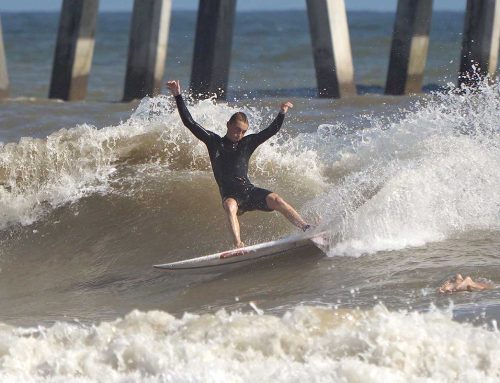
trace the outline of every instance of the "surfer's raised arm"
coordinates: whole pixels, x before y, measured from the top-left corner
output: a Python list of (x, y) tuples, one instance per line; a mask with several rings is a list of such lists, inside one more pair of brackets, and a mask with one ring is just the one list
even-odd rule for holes
[(261, 144), (273, 136), (278, 133), (284, 121), (285, 114), (286, 114), (289, 108), (293, 108), (293, 104), (288, 101), (281, 104), (279, 113), (275, 119), (271, 123), (268, 127), (257, 133), (253, 135), (254, 137), (254, 145), (257, 146)]
[(183, 123), (193, 134), (197, 138), (207, 144), (213, 134), (213, 133), (205, 129), (193, 119), (182, 97), (181, 92), (180, 84), (179, 80), (173, 80), (167, 82), (167, 86), (170, 91), (175, 98), (178, 111), (180, 115), (181, 119)]

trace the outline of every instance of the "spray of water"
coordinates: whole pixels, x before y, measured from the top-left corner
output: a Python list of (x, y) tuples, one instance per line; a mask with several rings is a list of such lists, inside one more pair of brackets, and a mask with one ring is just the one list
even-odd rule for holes
[[(343, 169), (342, 177), (331, 185), (327, 193), (309, 204), (308, 209), (315, 211), (329, 211), (325, 218), (332, 226), (332, 240), (331, 255), (361, 255), (383, 250), (392, 250), (421, 245), (473, 230), (500, 230), (500, 224), (500, 130), (497, 123), (500, 117), (500, 86), (483, 81), (477, 89), (451, 89), (445, 93), (434, 94), (429, 100), (414, 105), (412, 111), (402, 111), (403, 117), (388, 123), (377, 119), (368, 120), (368, 128), (344, 137), (340, 145), (336, 137), (338, 151), (331, 158), (330, 167)], [(328, 135), (322, 127), (323, 136), (328, 140)]]

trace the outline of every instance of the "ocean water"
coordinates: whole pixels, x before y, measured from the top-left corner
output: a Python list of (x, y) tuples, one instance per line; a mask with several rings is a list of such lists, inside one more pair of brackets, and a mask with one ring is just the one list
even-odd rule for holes
[[(88, 100), (71, 104), (47, 99), (58, 14), (1, 14), (11, 83), (11, 99), (0, 102), (0, 378), (4, 382), (239, 382), (269, 381), (300, 382), (496, 382), (500, 380), (500, 289), (443, 296), (436, 291), (443, 281), (458, 272), (500, 284), (500, 84), (491, 81), (461, 92), (454, 89), (464, 14), (435, 12), (423, 95), (392, 97), (382, 95), (388, 62), (393, 13), (349, 13), (358, 96), (336, 101), (315, 98), (315, 81), (306, 14), (298, 12), (238, 13), (227, 103), (214, 100), (188, 101), (193, 118), (207, 128), (223, 135), (225, 122), (234, 111), (242, 110), (248, 114), (252, 131), (259, 131), (272, 121), (283, 99), (294, 103), (279, 134), (260, 147), (251, 161), (250, 177), (257, 185), (275, 190), (295, 206), (307, 218), (329, 231), (327, 252), (296, 253), (246, 265), (192, 272), (164, 272), (153, 269), (152, 265), (220, 251), (232, 246), (206, 150), (182, 125), (171, 97), (164, 95), (121, 104), (130, 14), (100, 14)], [(173, 13), (165, 78), (179, 78), (185, 86), (189, 81), (195, 18), (193, 11)], [(297, 231), (276, 213), (248, 213), (241, 217), (243, 241), (252, 244), (293, 234)]]

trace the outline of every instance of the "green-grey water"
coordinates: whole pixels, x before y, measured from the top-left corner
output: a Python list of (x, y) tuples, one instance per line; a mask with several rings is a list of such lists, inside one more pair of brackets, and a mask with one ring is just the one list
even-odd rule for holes
[[(483, 83), (477, 92), (456, 93), (448, 84), (456, 82), (463, 20), (462, 13), (434, 12), (423, 95), (396, 97), (383, 96), (394, 14), (354, 11), (349, 17), (356, 82), (360, 96), (339, 100), (317, 99), (306, 12), (288, 12), (245, 12), (237, 14), (227, 103), (215, 100), (188, 101), (193, 117), (206, 128), (223, 135), (226, 120), (238, 109), (247, 112), (252, 132), (267, 127), (284, 99), (295, 103), (279, 134), (253, 154), (249, 177), (259, 186), (273, 189), (293, 204), (308, 220), (319, 222), (329, 233), (326, 255), (319, 251), (293, 254), (239, 267), (173, 274), (152, 269), (152, 265), (220, 251), (231, 246), (218, 191), (212, 176), (207, 151), (181, 124), (172, 98), (166, 95), (121, 104), (126, 62), (130, 14), (100, 14), (87, 101), (70, 103), (47, 99), (58, 18), (56, 13), (1, 14), (11, 85), (11, 98), (0, 103), (0, 342), (0, 375), (3, 381), (288, 381), (498, 381), (500, 290), (444, 295), (437, 293), (438, 285), (457, 272), (500, 283), (500, 148), (498, 124), (500, 105), (498, 84)], [(196, 13), (173, 12), (164, 79), (178, 78), (185, 87), (189, 81)], [(243, 240), (249, 245), (295, 233), (295, 229), (276, 213), (249, 213), (241, 217)]]

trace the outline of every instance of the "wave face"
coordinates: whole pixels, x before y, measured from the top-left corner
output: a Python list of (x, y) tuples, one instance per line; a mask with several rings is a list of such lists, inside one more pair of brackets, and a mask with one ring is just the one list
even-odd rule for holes
[[(332, 233), (331, 254), (355, 255), (422, 245), (471, 231), (499, 229), (500, 178), (497, 171), (500, 161), (498, 118), (499, 108), (498, 85), (483, 85), (479, 92), (460, 94), (454, 89), (417, 103), (396, 116), (366, 117), (347, 130), (344, 123), (322, 124), (314, 131), (294, 131), (285, 129), (259, 149), (251, 166), (251, 176), (258, 182), (273, 183), (304, 205), (303, 212), (310, 217), (328, 224)], [(87, 125), (60, 130), (43, 139), (22, 138), (19, 142), (5, 145), (0, 149), (0, 227), (5, 228), (15, 224), (30, 225), (54, 209), (96, 194), (125, 194), (133, 198), (137, 196), (138, 189), (150, 187), (142, 185), (144, 173), (151, 175), (147, 182), (155, 184), (155, 176), (164, 177), (165, 172), (175, 179), (180, 174), (209, 174), (210, 166), (206, 150), (181, 124), (173, 103), (167, 98), (145, 99), (125, 123), (100, 129)], [(208, 129), (224, 135), (224, 123), (238, 108), (207, 100), (191, 105), (193, 117)], [(254, 128), (265, 127), (274, 115), (269, 109), (244, 108)]]
[[(161, 96), (153, 99), (144, 99), (129, 119), (120, 125), (100, 129), (86, 124), (52, 133), (45, 139), (22, 138), (19, 142), (3, 145), (0, 151), (0, 205), (2, 212), (0, 219), (0, 227), (5, 228), (17, 224), (28, 225), (36, 221), (50, 210), (93, 194), (121, 193), (119, 185), (122, 181), (138, 179), (145, 171), (154, 172), (210, 171), (210, 164), (204, 145), (196, 140), (186, 128), (182, 126), (172, 101), (165, 97)], [(276, 139), (263, 146), (260, 160), (254, 164), (252, 171), (253, 175), (267, 175), (271, 173), (280, 173), (290, 179), (308, 170), (309, 178), (321, 180), (319, 170), (310, 169), (317, 166), (314, 152), (303, 152), (300, 143), (291, 142), (278, 146), (278, 151), (270, 150)], [(213, 100), (204, 100), (191, 107), (194, 118), (208, 129), (224, 135), (224, 122), (238, 109), (224, 105), (216, 105)], [(251, 117), (254, 125), (259, 126), (263, 121), (263, 113), (250, 108), (243, 108)], [(299, 167), (295, 157), (300, 154), (303, 158)]]

